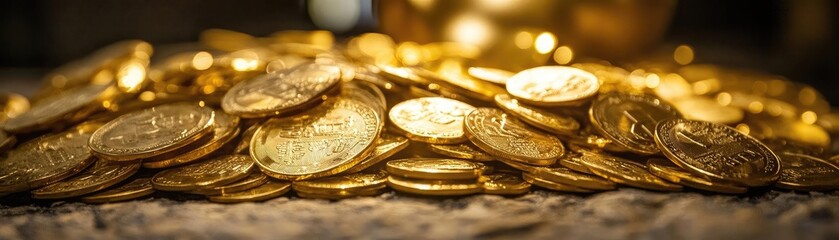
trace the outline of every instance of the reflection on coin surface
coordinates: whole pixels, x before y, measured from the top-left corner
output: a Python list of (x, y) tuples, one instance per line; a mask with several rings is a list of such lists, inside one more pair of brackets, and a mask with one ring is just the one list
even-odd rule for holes
[(581, 162), (589, 168), (594, 174), (614, 182), (635, 187), (659, 191), (680, 191), (683, 187), (665, 181), (655, 176), (645, 169), (645, 166), (632, 161), (602, 154), (585, 154), (580, 158)]
[(109, 187), (126, 179), (138, 171), (140, 167), (139, 163), (122, 163), (102, 160), (98, 160), (95, 164), (82, 172), (72, 177), (46, 186), (32, 191), (33, 197), (39, 199), (48, 199), (67, 198), (79, 196), (97, 191)]
[(533, 176), (553, 182), (564, 183), (562, 184), (577, 186), (582, 188), (598, 190), (610, 190), (615, 189), (615, 184), (608, 180), (597, 176), (574, 172), (570, 169), (562, 167), (536, 167), (531, 173)]
[(540, 178), (533, 174), (525, 172), (522, 176), (525, 181), (534, 185), (548, 189), (558, 191), (569, 192), (586, 193), (590, 193), (595, 191), (583, 188), (572, 185), (565, 184), (563, 183), (555, 182), (545, 179)]
[(456, 100), (439, 97), (427, 97), (408, 100), (395, 105), (389, 112), (389, 118), (393, 125), (406, 135), (410, 139), (417, 141), (432, 143), (458, 143), (466, 140), (463, 130), (463, 120), (464, 116), (475, 108), (468, 104)]
[[(91, 107), (91, 105), (95, 105), (97, 100), (109, 89), (113, 90), (112, 85), (100, 85), (92, 84), (86, 86), (78, 87), (62, 91), (61, 93), (39, 100), (32, 105), (30, 110), (8, 120), (5, 124), (4, 129), (9, 132), (26, 132), (51, 128), (53, 123), (63, 120), (70, 115), (74, 115), (75, 118), (81, 118), (92, 112), (82, 113), (86, 112), (84, 108)], [(79, 119), (69, 119), (75, 121)]]
[(492, 68), (475, 67), (471, 67), (466, 71), (469, 75), (475, 78), (489, 82), (504, 85), (515, 73), (500, 69)]
[(442, 196), (449, 196), (468, 195), (482, 192), (481, 184), (476, 180), (437, 180), (415, 179), (411, 179), (394, 176), (388, 176), (388, 186), (397, 191), (421, 195)]
[(210, 196), (208, 199), (213, 202), (226, 203), (251, 202), (269, 200), (281, 196), (286, 193), (291, 189), (291, 184), (287, 182), (271, 181), (255, 188), (239, 192), (214, 196)]
[(450, 157), (473, 160), (478, 161), (493, 161), (494, 159), (492, 156), (484, 152), (475, 146), (469, 143), (463, 143), (459, 144), (450, 145), (440, 144), (430, 144), (429, 147), (431, 151), (436, 153)]
[(389, 134), (383, 133), (376, 141), (374, 149), (367, 157), (351, 168), (345, 171), (347, 173), (354, 173), (362, 171), (375, 165), (387, 158), (408, 147), (411, 142), (406, 138)]
[(538, 109), (520, 104), (517, 100), (512, 98), (506, 94), (500, 94), (495, 96), (495, 102), (499, 107), (512, 114), (518, 117), (523, 121), (543, 130), (556, 134), (565, 135), (575, 135), (581, 125), (574, 119), (570, 117), (560, 116), (547, 111)]
[(478, 178), (483, 168), (483, 164), (457, 159), (418, 158), (412, 158), (408, 159), (400, 159), (387, 162), (387, 171), (392, 175), (408, 178), (414, 178), (440, 180), (474, 179)]
[(522, 179), (522, 178), (512, 174), (506, 173), (494, 173), (482, 177), (483, 187), (483, 193), (499, 195), (520, 195), (529, 192), (531, 184)]
[(231, 183), (246, 177), (253, 167), (255, 162), (246, 155), (224, 155), (193, 164), (177, 168), (166, 170), (158, 173), (151, 179), (155, 189), (167, 191), (187, 191), (214, 186), (219, 186)]
[(659, 158), (648, 159), (647, 165), (651, 173), (668, 181), (693, 188), (715, 192), (735, 194), (745, 193), (748, 189), (747, 188), (727, 183), (715, 182), (704, 176), (689, 172), (673, 164), (670, 160)]
[(264, 184), (269, 181), (268, 176), (258, 171), (252, 171), (248, 176), (242, 179), (232, 183), (226, 185), (213, 187), (204, 189), (199, 189), (191, 191), (188, 193), (197, 194), (211, 196), (217, 195), (228, 194), (242, 191), (254, 188)]
[(498, 109), (488, 108), (478, 108), (467, 115), (464, 122), (464, 128), (469, 140), (481, 149), (496, 157), (518, 161), (533, 165), (551, 165), (564, 154), (564, 148), (561, 142), (555, 137), (538, 132), (527, 126)]
[(84, 202), (91, 203), (100, 203), (124, 201), (138, 198), (150, 195), (155, 192), (150, 178), (137, 178), (125, 183), (121, 184), (111, 189), (85, 196), (80, 199)]
[(551, 106), (574, 105), (596, 94), (600, 85), (597, 77), (590, 73), (577, 68), (560, 66), (541, 66), (522, 71), (509, 78), (506, 84), (506, 88), (510, 95), (528, 103), (541, 106)]
[(676, 109), (683, 114), (685, 119), (711, 122), (729, 125), (738, 123), (744, 119), (744, 111), (741, 109), (729, 106), (723, 106), (719, 104), (715, 100), (705, 97), (690, 97), (675, 100), (671, 102)]
[(387, 172), (381, 171), (370, 173), (356, 173), (347, 175), (330, 177), (318, 179), (299, 181), (294, 182), (292, 186), (295, 191), (314, 192), (347, 191), (375, 190), (384, 187), (388, 176)]
[(188, 145), (177, 150), (143, 160), (143, 167), (148, 168), (162, 168), (180, 165), (195, 161), (219, 149), (225, 144), (237, 136), (239, 131), (239, 118), (223, 112), (217, 111), (214, 120), (212, 138), (197, 146)]
[(839, 167), (822, 159), (808, 155), (799, 153), (783, 152), (776, 152), (780, 158), (781, 162), (781, 174), (775, 186), (782, 188), (794, 190), (809, 191), (815, 190), (819, 191), (839, 189)]
[(637, 95), (613, 92), (601, 96), (593, 102), (590, 111), (591, 124), (604, 136), (608, 138), (621, 147), (629, 151), (640, 154), (653, 154), (659, 152), (654, 139), (655, 128), (657, 123), (663, 120), (682, 117), (677, 110), (673, 107), (659, 99), (649, 95)]
[(677, 165), (687, 170), (712, 178), (736, 183), (748, 186), (764, 186), (778, 179), (781, 167), (778, 157), (767, 147), (759, 141), (728, 126), (713, 123), (680, 119), (671, 119), (660, 123), (655, 130), (655, 141), (667, 157)]

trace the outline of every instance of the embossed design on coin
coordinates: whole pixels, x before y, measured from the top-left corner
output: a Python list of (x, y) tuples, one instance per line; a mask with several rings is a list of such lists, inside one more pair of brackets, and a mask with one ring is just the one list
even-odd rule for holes
[(195, 142), (200, 144), (191, 144), (171, 152), (146, 159), (143, 160), (143, 167), (148, 168), (159, 168), (170, 167), (184, 164), (195, 161), (217, 150), (237, 136), (239, 132), (239, 118), (235, 116), (221, 112), (215, 112), (213, 128), (212, 138), (205, 142), (199, 140)]
[(32, 191), (33, 197), (40, 199), (46, 199), (67, 198), (79, 196), (97, 191), (103, 189), (127, 179), (141, 168), (139, 163), (132, 163), (126, 164), (103, 160), (98, 160), (93, 166), (78, 174), (70, 178), (51, 184), (39, 189)]
[(574, 119), (570, 117), (559, 116), (550, 112), (534, 108), (520, 104), (517, 99), (512, 99), (508, 94), (499, 94), (495, 96), (495, 102), (499, 107), (516, 116), (522, 120), (536, 127), (555, 134), (570, 135), (575, 136), (580, 127), (580, 124)]
[(599, 90), (599, 82), (596, 76), (583, 70), (571, 67), (557, 66), (543, 66), (525, 70), (518, 73), (507, 80), (506, 87), (507, 91), (514, 97), (531, 104), (552, 106), (573, 105), (594, 95)]
[(457, 159), (418, 158), (411, 158), (409, 159), (400, 159), (387, 162), (387, 171), (392, 175), (408, 178), (440, 180), (455, 179), (474, 179), (479, 177), (484, 164)]
[(602, 154), (584, 154), (580, 159), (594, 174), (612, 181), (618, 183), (635, 187), (659, 191), (680, 191), (683, 187), (665, 181), (646, 170), (645, 166), (628, 160)]
[(176, 103), (146, 109), (124, 115), (109, 122), (94, 133), (90, 140), (90, 148), (98, 155), (110, 160), (131, 160), (159, 155), (185, 145), (211, 131), (214, 120), (214, 113), (212, 109), (200, 107), (196, 104)]
[(74, 118), (69, 120), (75, 121), (89, 113), (82, 110), (86, 107), (93, 105), (103, 94), (107, 90), (113, 86), (109, 85), (100, 85), (92, 84), (90, 85), (64, 90), (59, 94), (48, 97), (34, 103), (29, 111), (23, 113), (14, 118), (9, 119), (5, 124), (4, 129), (9, 132), (24, 132), (45, 129), (52, 127), (50, 124), (63, 120), (68, 115), (78, 115)]
[(191, 191), (188, 193), (197, 194), (211, 196), (227, 194), (239, 192), (257, 187), (262, 185), (269, 181), (268, 176), (258, 171), (252, 171), (248, 176), (240, 180), (226, 185), (213, 187), (204, 189), (199, 189)]
[(781, 174), (775, 186), (786, 189), (807, 191), (814, 190), (821, 191), (839, 189), (839, 167), (822, 159), (817, 158), (806, 154), (786, 152), (776, 152), (780, 158), (781, 162)]
[(296, 191), (312, 192), (317, 193), (335, 192), (339, 191), (350, 192), (379, 189), (385, 187), (388, 175), (387, 172), (382, 171), (378, 171), (373, 173), (358, 173), (341, 176), (337, 176), (320, 179), (300, 181), (297, 181), (292, 184), (293, 189)]
[(674, 118), (681, 118), (680, 114), (675, 108), (659, 99), (649, 95), (636, 95), (616, 92), (612, 92), (601, 96), (593, 102), (589, 112), (592, 124), (599, 132), (619, 146), (629, 151), (640, 154), (653, 154), (660, 151), (655, 145), (654, 134), (656, 124), (661, 121)]
[(651, 173), (661, 178), (671, 182), (690, 187), (715, 192), (735, 194), (745, 193), (748, 189), (745, 187), (735, 185), (727, 183), (712, 181), (705, 176), (689, 172), (673, 164), (670, 160), (658, 158), (654, 158), (647, 161), (647, 165)]
[(532, 130), (522, 123), (506, 114), (501, 110), (490, 108), (478, 108), (467, 115), (464, 122), (464, 129), (469, 140), (481, 149), (496, 157), (518, 161), (534, 165), (551, 165), (564, 154), (564, 148), (560, 140), (555, 137)]
[(227, 113), (244, 117), (261, 117), (279, 114), (294, 110), (300, 106), (304, 106), (313, 101), (319, 101), (321, 96), (338, 85), (341, 78), (341, 68), (335, 65), (310, 63), (284, 71), (269, 73), (237, 84), (226, 93), (222, 100), (222, 107)]
[(88, 203), (100, 203), (124, 201), (143, 197), (155, 193), (151, 182), (151, 178), (137, 178), (114, 188), (83, 197), (82, 196), (81, 200)]
[(482, 181), (483, 192), (488, 194), (505, 195), (517, 195), (529, 192), (531, 184), (522, 179), (522, 178), (512, 174), (506, 173), (496, 173), (483, 176)]
[(394, 106), (389, 113), (389, 117), (394, 126), (396, 127), (410, 139), (417, 141), (433, 143), (458, 143), (466, 140), (463, 130), (463, 120), (464, 116), (475, 108), (468, 104), (456, 100), (439, 97), (425, 97), (404, 101)]
[(748, 186), (762, 186), (775, 181), (780, 175), (780, 162), (777, 156), (767, 147), (757, 140), (734, 129), (724, 125), (705, 122), (680, 119), (671, 119), (660, 123), (655, 129), (655, 141), (669, 159), (684, 169), (715, 179), (734, 182)]
[(166, 191), (188, 191), (200, 188), (206, 188), (212, 186), (219, 186), (231, 183), (246, 177), (254, 165), (254, 161), (246, 155), (227, 155), (217, 157), (194, 164), (167, 170), (160, 172), (153, 177), (152, 182), (155, 188)]

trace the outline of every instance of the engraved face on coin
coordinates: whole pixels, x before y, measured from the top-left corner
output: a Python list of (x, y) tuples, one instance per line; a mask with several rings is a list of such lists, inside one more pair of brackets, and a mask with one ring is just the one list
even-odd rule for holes
[(839, 167), (822, 159), (809, 155), (799, 153), (787, 152), (776, 152), (780, 158), (782, 167), (780, 176), (775, 186), (782, 188), (794, 190), (808, 191), (815, 190), (819, 191), (839, 189)]
[(649, 95), (637, 95), (613, 92), (601, 96), (593, 102), (589, 112), (592, 124), (602, 135), (610, 139), (623, 149), (640, 154), (653, 154), (659, 152), (654, 140), (654, 135), (656, 124), (663, 120), (682, 117), (675, 108), (659, 99)]
[(246, 177), (253, 167), (254, 163), (252, 159), (245, 155), (224, 155), (197, 163), (163, 171), (156, 174), (152, 179), (152, 183), (156, 189), (167, 191), (186, 191), (214, 186), (219, 186), (231, 183)]
[(138, 171), (140, 167), (140, 163), (124, 163), (102, 160), (98, 160), (93, 166), (78, 174), (72, 177), (46, 186), (33, 191), (32, 192), (34, 198), (43, 199), (69, 198), (83, 195), (103, 189), (120, 182), (126, 179)]
[(483, 150), (496, 157), (518, 161), (533, 165), (551, 165), (564, 154), (564, 148), (560, 140), (552, 136), (538, 132), (527, 126), (498, 109), (488, 108), (478, 108), (467, 115), (464, 122), (464, 128), (470, 141)]
[(507, 91), (514, 97), (533, 105), (546, 106), (552, 106), (575, 105), (595, 95), (599, 88), (599, 82), (596, 76), (588, 72), (577, 68), (560, 66), (543, 66), (525, 70), (520, 72), (508, 79), (506, 86)]
[(471, 179), (475, 179), (479, 177), (483, 168), (483, 164), (464, 160), (456, 159), (419, 158), (411, 158), (409, 159), (400, 159), (387, 162), (387, 171), (392, 175), (409, 178), (440, 180)]
[(321, 96), (338, 86), (341, 78), (341, 68), (334, 65), (313, 63), (300, 66), (284, 71), (269, 73), (237, 84), (227, 92), (222, 100), (222, 107), (226, 113), (248, 118), (262, 117), (276, 115), (295, 110), (310, 103), (322, 100)]
[(132, 160), (159, 155), (185, 145), (203, 136), (211, 131), (214, 121), (214, 113), (212, 109), (201, 107), (196, 104), (182, 103), (175, 103), (149, 108), (124, 115), (109, 122), (94, 133), (90, 140), (90, 147), (97, 155), (110, 160)]
[(655, 129), (655, 140), (665, 156), (684, 169), (712, 178), (736, 183), (748, 186), (763, 186), (775, 181), (779, 176), (781, 167), (778, 157), (767, 147), (759, 141), (728, 126), (706, 122), (680, 119), (672, 119), (661, 122)]
[(29, 111), (23, 113), (14, 118), (9, 119), (5, 124), (4, 129), (9, 132), (26, 132), (46, 129), (50, 128), (52, 124), (65, 119), (70, 115), (78, 119), (68, 119), (74, 121), (80, 120), (78, 118), (85, 117), (91, 112), (85, 108), (95, 107), (97, 102), (108, 89), (113, 89), (111, 85), (99, 85), (93, 84), (65, 90), (60, 93), (40, 100), (34, 103)]
[(473, 106), (456, 100), (439, 97), (426, 97), (407, 100), (396, 105), (389, 111), (389, 118), (395, 127), (405, 134), (408, 138), (417, 141), (433, 143), (455, 143), (462, 142), (466, 140), (463, 130), (463, 119), (466, 114), (475, 109)]
[(580, 124), (574, 118), (565, 116), (560, 116), (551, 112), (523, 105), (518, 102), (518, 100), (512, 98), (506, 94), (499, 94), (495, 96), (495, 102), (499, 107), (512, 114), (518, 117), (522, 120), (536, 127), (555, 134), (568, 135), (575, 135), (580, 128)]

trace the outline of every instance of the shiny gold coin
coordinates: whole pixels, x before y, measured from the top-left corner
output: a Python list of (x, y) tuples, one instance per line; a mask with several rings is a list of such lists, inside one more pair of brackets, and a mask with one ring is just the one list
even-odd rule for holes
[(256, 131), (261, 125), (264, 122), (260, 121), (255, 123), (249, 127), (242, 133), (238, 143), (235, 148), (233, 154), (244, 154), (248, 155), (251, 141)]
[(104, 203), (124, 201), (143, 197), (154, 193), (155, 191), (151, 182), (151, 178), (137, 178), (107, 190), (82, 197), (81, 200), (87, 203)]
[(354, 191), (340, 190), (324, 192), (314, 192), (296, 191), (297, 195), (302, 198), (319, 199), (338, 200), (357, 197), (372, 196), (380, 195), (384, 192), (386, 188), (376, 188), (374, 189), (365, 190), (359, 191)]
[(375, 140), (381, 131), (382, 121), (378, 116), (374, 107), (355, 100), (342, 97), (332, 98), (318, 107), (292, 117), (270, 119), (257, 130), (250, 144), (250, 154), (264, 172), (270, 176), (281, 179), (290, 180), (298, 180), (333, 175), (344, 171), (362, 161), (373, 148)]
[(730, 127), (724, 125), (705, 122), (680, 119), (672, 119), (661, 122), (655, 129), (655, 140), (659, 147), (666, 156), (677, 165), (692, 172), (715, 179), (731, 182), (748, 186), (763, 186), (771, 183), (778, 179), (781, 168), (779, 158), (766, 146), (757, 140)]
[(585, 154), (580, 159), (594, 174), (620, 184), (646, 189), (660, 191), (680, 191), (682, 186), (667, 182), (655, 176), (645, 169), (645, 166), (628, 160), (602, 154)]
[(347, 175), (328, 177), (327, 178), (299, 181), (293, 182), (292, 187), (295, 191), (300, 192), (317, 193), (338, 192), (342, 191), (348, 193), (357, 192), (367, 190), (377, 190), (385, 187), (388, 174), (384, 170), (371, 173), (356, 173)]
[(211, 196), (227, 194), (244, 191), (250, 189), (260, 186), (264, 184), (269, 181), (268, 176), (258, 171), (252, 171), (249, 175), (244, 178), (240, 180), (226, 185), (214, 187), (203, 189), (199, 189), (191, 191), (188, 193)]
[(581, 125), (574, 118), (557, 115), (547, 111), (523, 105), (518, 102), (518, 100), (512, 98), (506, 94), (500, 94), (495, 96), (495, 103), (501, 108), (525, 122), (533, 126), (552, 133), (561, 135), (570, 136), (576, 135)]
[(213, 202), (224, 203), (256, 202), (263, 201), (279, 197), (288, 192), (291, 188), (291, 184), (287, 182), (271, 181), (255, 188), (239, 192), (214, 196), (209, 196), (208, 199)]
[(83, 124), (64, 132), (39, 137), (23, 143), (0, 158), (0, 192), (18, 192), (41, 187), (65, 179), (78, 173), (95, 161), (90, 152), (87, 142), (91, 135), (100, 124)]
[(576, 185), (569, 185), (544, 179), (538, 177), (533, 174), (524, 172), (522, 175), (524, 180), (533, 185), (556, 191), (568, 192), (585, 193), (590, 193), (595, 191), (593, 190), (587, 189), (575, 186)]
[(693, 188), (714, 192), (736, 194), (745, 193), (748, 189), (744, 187), (711, 180), (704, 176), (689, 172), (673, 164), (670, 160), (658, 158), (654, 158), (647, 161), (647, 166), (651, 173), (659, 177), (674, 183)]
[(386, 169), (392, 175), (407, 178), (425, 179), (434, 180), (448, 180), (475, 179), (479, 177), (483, 168), (483, 164), (464, 160), (456, 159), (419, 158), (418, 158), (411, 158), (407, 159), (400, 159), (387, 162)]
[(474, 99), (486, 102), (492, 102), (495, 95), (505, 93), (504, 88), (498, 86), (490, 83), (464, 76), (460, 73), (443, 75), (418, 67), (411, 68), (420, 76), (426, 78), (433, 83), (427, 85), (438, 84), (440, 89), (448, 89), (452, 93), (456, 95), (465, 96)]
[(96, 110), (100, 108), (99, 101), (103, 101), (109, 91), (116, 91), (112, 85), (88, 85), (85, 86), (64, 90), (59, 93), (40, 100), (36, 102), (32, 105), (30, 110), (6, 121), (4, 130), (13, 133), (20, 133), (48, 129), (56, 126), (52, 125), (62, 121), (69, 122), (75, 122), (88, 116)]
[(615, 184), (608, 180), (597, 176), (574, 172), (570, 169), (562, 167), (538, 167), (529, 173), (535, 177), (549, 181), (568, 185), (577, 186), (583, 188), (595, 190), (611, 190), (615, 189)]
[(96, 155), (108, 160), (121, 161), (128, 161), (160, 155), (186, 145), (212, 131), (214, 122), (214, 112), (211, 108), (200, 107), (196, 104), (184, 103), (174, 103), (146, 109), (124, 115), (109, 122), (96, 131), (90, 139), (90, 147)]
[(508, 79), (506, 86), (507, 91), (514, 97), (527, 103), (539, 106), (560, 106), (577, 105), (595, 95), (598, 91), (600, 84), (596, 76), (588, 72), (577, 68), (560, 66), (542, 66), (525, 70), (518, 73)]
[(839, 189), (839, 167), (822, 159), (810, 155), (788, 152), (776, 152), (780, 158), (781, 166), (781, 173), (777, 182), (773, 186), (786, 189), (804, 191), (822, 191)]
[(237, 84), (227, 92), (222, 100), (222, 107), (227, 113), (247, 118), (255, 118), (281, 114), (298, 109), (302, 106), (309, 106), (322, 100), (322, 96), (339, 86), (341, 75), (341, 70), (338, 66), (327, 64), (316, 64), (312, 63), (300, 66), (284, 71), (269, 73)]
[(497, 84), (505, 85), (507, 83), (508, 79), (515, 75), (515, 73), (500, 69), (494, 68), (475, 67), (471, 67), (467, 69), (467, 73), (471, 76), (478, 79), (489, 82)]
[(521, 195), (529, 192), (531, 184), (525, 181), (521, 177), (508, 173), (495, 173), (482, 176), (483, 189), (483, 193), (499, 195)]
[(83, 195), (105, 189), (126, 179), (138, 171), (140, 167), (140, 163), (121, 163), (103, 160), (98, 160), (93, 166), (72, 177), (46, 186), (32, 191), (33, 198), (40, 199), (52, 199), (69, 198)]
[(590, 174), (594, 174), (582, 163), (581, 157), (583, 156), (575, 156), (573, 157), (565, 157), (559, 160), (558, 163), (562, 166), (578, 172)]
[(463, 143), (459, 144), (452, 145), (434, 144), (430, 144), (429, 147), (431, 151), (436, 153), (450, 157), (478, 161), (493, 161), (495, 158), (487, 153), (482, 151), (471, 143)]
[(508, 115), (501, 110), (490, 108), (478, 108), (467, 115), (464, 122), (464, 129), (470, 141), (482, 150), (498, 158), (513, 160), (533, 165), (545, 166), (553, 164), (560, 157), (564, 154), (564, 148), (560, 140), (555, 137), (534, 130)]
[(749, 128), (748, 134), (759, 139), (785, 139), (808, 145), (822, 147), (828, 147), (831, 142), (831, 138), (827, 131), (818, 125), (814, 124), (809, 124), (799, 120), (791, 119), (780, 117), (771, 117), (751, 115), (745, 122)]
[(392, 107), (389, 113), (389, 119), (398, 130), (411, 140), (432, 143), (459, 143), (466, 140), (463, 129), (463, 119), (466, 114), (475, 109), (473, 106), (456, 100), (439, 97), (426, 97), (407, 100)]
[(415, 179), (411, 179), (394, 176), (389, 176), (387, 184), (388, 186), (397, 191), (420, 195), (441, 196), (451, 196), (468, 195), (482, 192), (481, 182), (480, 184), (477, 180), (437, 180)]
[(214, 152), (233, 139), (238, 135), (239, 129), (239, 118), (235, 116), (221, 112), (215, 112), (215, 116), (214, 120), (212, 138), (196, 147), (187, 146), (177, 150), (164, 154), (145, 159), (142, 165), (145, 168), (163, 168), (181, 165), (195, 161)]
[(177, 168), (166, 170), (158, 173), (151, 179), (155, 189), (167, 191), (191, 191), (197, 189), (226, 185), (237, 181), (247, 176), (254, 166), (253, 160), (244, 155), (224, 155), (193, 164)]
[(654, 154), (659, 152), (654, 139), (655, 128), (657, 123), (666, 119), (681, 118), (680, 113), (672, 106), (650, 95), (637, 95), (613, 92), (601, 96), (593, 102), (590, 111), (591, 124), (604, 136), (612, 140), (614, 144), (618, 145), (628, 151), (639, 154)]
[(405, 149), (410, 145), (410, 141), (406, 138), (384, 133), (376, 140), (376, 144), (372, 152), (363, 160), (344, 172), (347, 173), (356, 173), (367, 169), (379, 163), (389, 157)]
[(683, 114), (684, 118), (691, 120), (705, 121), (710, 122), (728, 125), (736, 124), (743, 120), (744, 116), (743, 110), (738, 108), (727, 106), (722, 106), (714, 100), (707, 97), (698, 97), (681, 98), (673, 101), (671, 103), (677, 110)]
[(14, 136), (10, 135), (6, 132), (0, 131), (0, 153), (3, 153), (12, 148), (17, 142), (17, 138)]

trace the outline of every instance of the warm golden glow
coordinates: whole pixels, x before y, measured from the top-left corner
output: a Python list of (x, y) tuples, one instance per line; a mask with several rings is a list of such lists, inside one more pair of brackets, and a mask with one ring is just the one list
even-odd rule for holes
[(517, 47), (521, 49), (528, 49), (532, 47), (533, 43), (533, 37), (531, 33), (524, 31), (520, 31), (515, 37), (514, 42)]
[(755, 114), (760, 113), (764, 110), (764, 104), (758, 101), (754, 101), (748, 104), (748, 111)]
[(659, 85), (661, 81), (659, 76), (656, 74), (648, 74), (645, 79), (645, 86), (648, 88), (657, 88)]
[(801, 114), (801, 118), (804, 123), (809, 124), (814, 124), (818, 119), (817, 120), (817, 115), (815, 112), (811, 111), (805, 111), (805, 112)]
[(234, 70), (239, 71), (248, 71), (257, 70), (259, 61), (256, 59), (239, 58), (235, 58), (231, 61), (231, 65)]
[(214, 59), (213, 61), (213, 57), (210, 53), (203, 51), (201, 51), (194, 55), (192, 62), (193, 68), (197, 70), (204, 70), (208, 69), (212, 66)]
[(570, 47), (566, 46), (559, 46), (555, 51), (553, 55), (553, 58), (555, 62), (562, 65), (566, 65), (572, 62), (574, 58), (574, 53), (572, 49)]
[(750, 128), (747, 124), (741, 123), (735, 126), (736, 129), (741, 132), (748, 135), (750, 132)]
[(117, 84), (120, 90), (124, 92), (134, 92), (139, 91), (143, 84), (146, 78), (146, 69), (144, 65), (138, 62), (129, 62), (121, 67), (117, 75)]
[(675, 49), (673, 57), (675, 61), (679, 64), (684, 65), (690, 64), (694, 59), (694, 52), (692, 48), (690, 46), (686, 45), (680, 45)]
[(546, 54), (553, 50), (557, 43), (556, 38), (552, 33), (546, 32), (544, 32), (537, 36), (535, 40), (534, 45), (537, 52), (541, 54)]
[(156, 99), (156, 95), (154, 92), (150, 91), (145, 91), (141, 93), (138, 98), (142, 101), (146, 101), (146, 102), (155, 100)]
[(421, 46), (415, 42), (404, 42), (399, 45), (396, 50), (397, 54), (397, 57), (403, 65), (410, 66), (416, 65), (422, 62), (423, 59)]
[(804, 87), (806, 88), (801, 89), (798, 95), (799, 101), (802, 104), (806, 106), (813, 105), (818, 97), (817, 95), (817, 91), (815, 89), (808, 87)]
[(491, 23), (486, 19), (478, 15), (463, 15), (453, 20), (448, 28), (448, 38), (456, 42), (479, 46), (485, 46), (492, 40), (494, 33)]
[(726, 92), (722, 92), (717, 95), (716, 99), (719, 104), (723, 106), (727, 106), (731, 104), (732, 100), (732, 95)]

